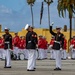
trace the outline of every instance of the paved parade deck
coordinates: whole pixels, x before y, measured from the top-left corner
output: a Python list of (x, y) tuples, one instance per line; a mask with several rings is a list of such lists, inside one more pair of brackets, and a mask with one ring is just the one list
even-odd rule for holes
[(56, 61), (47, 59), (45, 60), (37, 60), (37, 64), (36, 69), (37, 67), (36, 71), (31, 72), (27, 71), (26, 67), (27, 65), (27, 60), (21, 61), (22, 60), (18, 61), (19, 60), (15, 61), (12, 61), (12, 68), (11, 69), (9, 68), (7, 69), (2, 67), (4, 67), (4, 61), (0, 61), (0, 75), (75, 75), (75, 60), (62, 60), (62, 71), (56, 71), (52, 70), (55, 68), (55, 62)]

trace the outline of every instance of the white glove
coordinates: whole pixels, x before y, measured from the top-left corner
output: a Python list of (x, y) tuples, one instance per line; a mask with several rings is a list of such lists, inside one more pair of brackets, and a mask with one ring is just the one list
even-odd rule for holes
[(75, 45), (70, 45), (69, 49), (72, 49), (74, 46)]
[(63, 50), (61, 47), (60, 50)]
[(49, 45), (48, 49), (52, 49), (53, 45)]
[(50, 26), (53, 26), (54, 24), (54, 22), (52, 22)]
[(36, 44), (37, 49), (38, 48), (38, 44)]
[(13, 52), (13, 50), (9, 49), (9, 51)]

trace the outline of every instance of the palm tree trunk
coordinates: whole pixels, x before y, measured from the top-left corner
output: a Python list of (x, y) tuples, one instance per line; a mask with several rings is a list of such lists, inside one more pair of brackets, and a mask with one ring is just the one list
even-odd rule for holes
[(69, 48), (72, 36), (72, 17), (69, 17), (70, 22), (69, 20), (70, 24), (70, 36), (68, 42), (68, 52), (70, 52)]
[(50, 25), (50, 13), (49, 4), (48, 6), (48, 17), (49, 27)]
[(74, 32), (75, 30), (75, 17), (73, 17), (74, 19)]
[(31, 9), (32, 21), (32, 25), (34, 28), (34, 20), (33, 15), (33, 11), (32, 7), (33, 5), (32, 4), (30, 5)]
[(70, 40), (71, 42), (72, 34), (72, 18), (70, 16), (69, 20), (70, 18)]

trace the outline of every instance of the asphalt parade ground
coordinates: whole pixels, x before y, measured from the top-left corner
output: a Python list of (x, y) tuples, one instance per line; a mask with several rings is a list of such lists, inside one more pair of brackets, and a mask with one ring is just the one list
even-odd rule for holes
[(27, 60), (14, 60), (16, 61), (12, 60), (12, 68), (4, 68), (4, 61), (0, 61), (0, 75), (75, 75), (75, 60), (68, 59), (66, 60), (62, 60), (62, 70), (60, 71), (54, 71), (55, 65), (55, 60), (50, 60), (49, 58), (45, 60), (37, 60), (36, 63), (37, 61), (36, 66), (36, 70), (34, 71), (27, 71)]

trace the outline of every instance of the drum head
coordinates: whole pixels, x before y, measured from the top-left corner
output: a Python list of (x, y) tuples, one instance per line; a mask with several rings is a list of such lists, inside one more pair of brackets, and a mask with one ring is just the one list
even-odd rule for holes
[(23, 53), (22, 52), (19, 56), (20, 61), (21, 60), (24, 60), (25, 57)]

